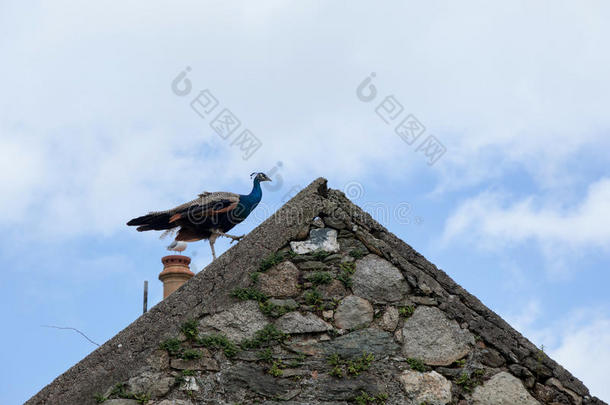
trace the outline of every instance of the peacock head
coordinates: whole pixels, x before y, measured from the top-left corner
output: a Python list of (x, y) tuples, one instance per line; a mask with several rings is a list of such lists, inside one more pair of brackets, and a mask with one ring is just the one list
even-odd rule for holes
[(265, 181), (272, 181), (267, 175), (261, 172), (254, 172), (249, 176), (254, 179), (254, 181), (262, 182)]

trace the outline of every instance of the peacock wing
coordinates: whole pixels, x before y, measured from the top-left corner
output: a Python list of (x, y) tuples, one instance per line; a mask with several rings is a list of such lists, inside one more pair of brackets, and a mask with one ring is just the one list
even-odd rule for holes
[(239, 202), (239, 195), (234, 193), (221, 192), (200, 194), (199, 198), (192, 201), (179, 207), (172, 212), (169, 221), (171, 223), (184, 219), (190, 219), (191, 221), (200, 222), (209, 217), (228, 212), (236, 208)]

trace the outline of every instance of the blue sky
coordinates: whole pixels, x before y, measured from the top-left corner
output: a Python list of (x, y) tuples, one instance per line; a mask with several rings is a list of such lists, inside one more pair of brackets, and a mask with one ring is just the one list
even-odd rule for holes
[[(610, 281), (609, 155), (610, 55), (607, 51), (609, 4), (604, 2), (438, 2), (274, 2), (103, 2), (0, 2), (0, 87), (0, 206), (2, 281), (1, 306), (6, 328), (0, 339), (0, 354), (6, 365), (1, 370), (0, 404), (20, 404), (96, 347), (74, 332), (40, 327), (45, 324), (76, 327), (101, 344), (140, 316), (142, 283), (149, 279), (151, 304), (161, 299), (161, 286), (157, 278), (167, 243), (152, 233), (138, 233), (123, 224), (131, 217), (187, 201), (203, 190), (249, 192), (251, 171), (274, 172), (274, 189), (264, 189), (263, 203), (235, 232), (246, 233), (277, 209), (290, 192), (323, 175), (332, 187), (344, 190), (399, 237), (406, 241), (585, 382), (595, 395), (610, 401), (610, 387), (605, 384), (610, 366), (610, 300), (605, 287)], [(242, 122), (238, 132), (223, 140), (210, 126), (213, 116), (199, 117), (189, 105), (206, 88), (219, 103), (213, 115), (226, 107)], [(412, 146), (394, 132), (396, 124), (412, 113), (427, 129)], [(432, 134), (447, 150), (432, 166), (417, 147)], [(248, 160), (233, 140), (247, 127), (262, 145)], [(395, 121), (386, 124), (375, 111), (389, 95), (403, 107)], [(207, 244), (195, 243), (187, 250), (197, 271), (212, 260)], [(172, 91), (171, 82), (189, 66), (190, 93), (181, 97)], [(356, 89), (372, 72), (376, 98), (368, 103), (357, 97)], [(217, 244), (219, 252), (229, 248), (225, 240)]]

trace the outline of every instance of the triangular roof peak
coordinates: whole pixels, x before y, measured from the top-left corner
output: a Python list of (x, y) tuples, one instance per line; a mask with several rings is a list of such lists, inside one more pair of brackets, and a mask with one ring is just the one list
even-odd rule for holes
[(168, 297), (32, 397), (26, 404), (91, 404), (101, 401), (116, 405), (144, 403), (164, 405), (223, 404), (286, 401), (295, 404), (385, 403), (390, 404), (501, 404), (604, 404), (591, 396), (585, 386), (444, 273), (346, 198), (340, 191), (327, 188), (327, 180), (319, 177), (238, 243)]

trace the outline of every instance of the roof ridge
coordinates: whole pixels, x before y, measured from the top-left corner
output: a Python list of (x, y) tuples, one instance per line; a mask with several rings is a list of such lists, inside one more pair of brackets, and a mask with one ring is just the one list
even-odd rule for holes
[[(589, 398), (589, 391), (581, 382), (520, 334), (501, 318), (406, 243), (397, 237), (350, 200), (341, 191), (328, 189), (326, 179), (319, 177), (222, 255), (197, 274), (182, 287), (57, 378), (25, 404), (70, 403), (70, 399), (78, 398), (89, 404), (94, 393), (99, 393), (115, 382), (128, 379), (147, 365), (147, 357), (158, 348), (158, 343), (179, 333), (180, 324), (186, 319), (199, 318), (227, 309), (236, 302), (228, 292), (237, 287), (247, 287), (251, 281), (249, 274), (258, 270), (258, 263), (290, 242), (308, 234), (311, 221), (318, 216), (323, 220), (343, 223), (349, 232), (371, 252), (398, 268), (410, 286), (423, 297), (434, 297), (438, 308), (451, 320), (481, 339), (484, 345), (497, 351), (517, 367), (511, 373), (524, 372), (529, 367), (540, 367), (564, 389), (581, 398)], [(604, 404), (595, 398), (586, 403)]]

